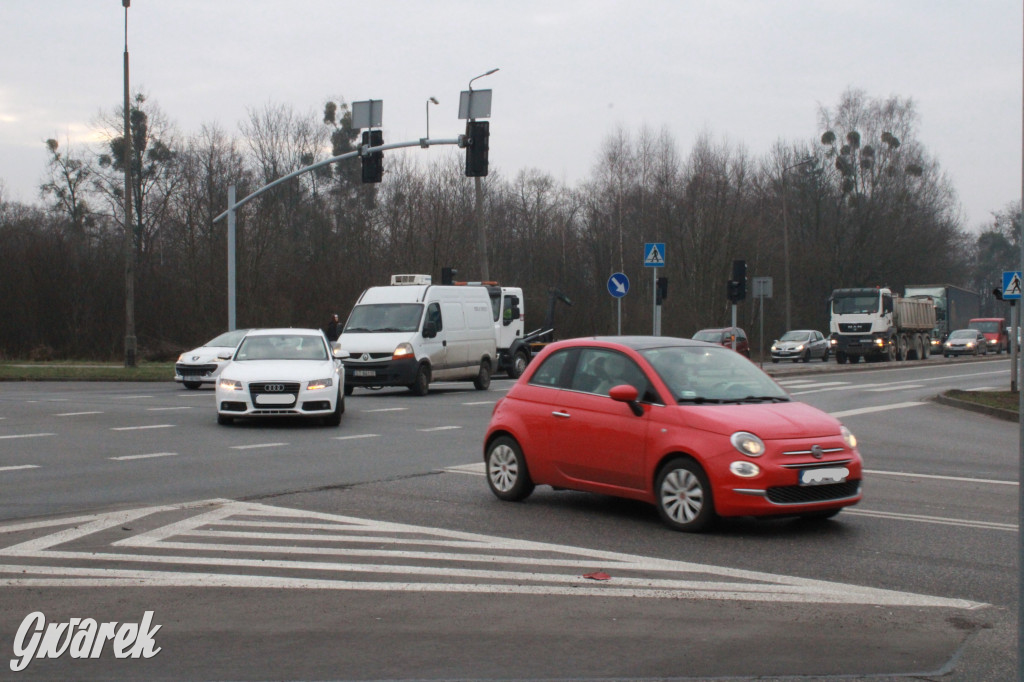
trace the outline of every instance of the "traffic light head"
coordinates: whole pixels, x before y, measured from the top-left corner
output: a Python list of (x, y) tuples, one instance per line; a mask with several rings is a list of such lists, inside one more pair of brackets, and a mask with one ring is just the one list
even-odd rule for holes
[(488, 175), (489, 127), (489, 121), (467, 121), (466, 130), (466, 159), (465, 176), (470, 177), (482, 177)]
[(734, 303), (744, 300), (746, 296), (746, 264), (745, 260), (734, 260), (732, 266), (732, 277), (729, 283), (729, 300)]
[[(361, 154), (362, 172), (362, 182), (367, 183), (377, 183), (381, 182), (383, 173), (383, 151)], [(362, 144), (371, 147), (377, 147), (383, 145), (383, 135), (381, 130), (371, 130), (362, 132)]]
[(656, 281), (656, 304), (660, 305), (663, 301), (667, 299), (667, 295), (668, 281), (667, 277), (658, 277)]

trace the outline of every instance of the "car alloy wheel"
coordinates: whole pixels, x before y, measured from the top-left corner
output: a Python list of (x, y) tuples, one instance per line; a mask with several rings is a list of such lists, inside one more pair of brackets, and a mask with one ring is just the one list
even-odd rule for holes
[(534, 485), (530, 477), (518, 442), (507, 436), (501, 436), (490, 443), (485, 456), (485, 466), (488, 483), (492, 491), (498, 498), (508, 501), (518, 501), (524, 499), (532, 493)]
[(696, 532), (706, 529), (714, 520), (715, 516), (711, 488), (706, 476), (698, 464), (690, 459), (678, 458), (665, 465), (658, 476), (655, 490), (657, 507), (662, 520), (673, 529), (686, 532)]

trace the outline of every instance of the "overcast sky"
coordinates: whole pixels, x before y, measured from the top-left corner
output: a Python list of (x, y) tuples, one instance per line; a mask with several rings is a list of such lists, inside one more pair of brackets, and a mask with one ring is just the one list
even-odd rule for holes
[[(142, 88), (184, 134), (197, 133), (203, 123), (216, 123), (233, 134), (251, 110), (278, 103), (319, 116), (327, 99), (382, 100), (385, 142), (412, 141), (425, 135), (427, 98), (440, 100), (430, 111), (430, 137), (456, 137), (464, 126), (458, 119), (458, 98), (472, 77), (496, 67), (501, 71), (475, 82), (474, 89), (493, 89), (490, 165), (510, 177), (523, 168), (536, 168), (572, 185), (591, 174), (603, 141), (620, 127), (633, 135), (643, 127), (671, 132), (684, 158), (702, 132), (761, 157), (776, 143), (816, 141), (818, 107), (833, 107), (848, 87), (863, 89), (870, 97), (912, 97), (919, 115), (918, 138), (949, 175), (959, 195), (967, 227), (975, 229), (990, 222), (991, 213), (1022, 197), (1022, 0), (522, 0), (512, 1), (404, 0), (133, 0), (127, 16), (132, 89)], [(100, 112), (113, 112), (123, 98), (124, 10), (118, 0), (0, 0), (0, 177), (6, 199), (36, 204), (45, 172), (47, 137), (84, 145)], [(421, 155), (451, 153), (451, 148), (394, 152)]]

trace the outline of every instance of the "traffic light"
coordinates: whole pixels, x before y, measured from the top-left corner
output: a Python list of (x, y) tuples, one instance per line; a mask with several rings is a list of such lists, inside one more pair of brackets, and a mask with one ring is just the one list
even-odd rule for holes
[(661, 305), (664, 300), (667, 299), (667, 295), (668, 281), (667, 277), (658, 277), (656, 281), (656, 304)]
[(441, 282), (442, 285), (452, 285), (456, 276), (458, 271), (456, 269), (449, 267), (442, 267)]
[[(362, 183), (377, 183), (381, 182), (383, 173), (383, 152), (373, 152), (361, 154), (362, 172)], [(371, 130), (362, 132), (362, 144), (371, 147), (377, 147), (383, 145), (383, 135), (381, 130)]]
[(488, 175), (489, 125), (489, 121), (467, 121), (465, 138), (466, 138), (466, 159), (465, 176), (470, 177), (480, 177)]
[(727, 296), (729, 301), (733, 303), (739, 302), (742, 298), (739, 281), (734, 280), (729, 280), (727, 283)]
[(992, 293), (994, 297), (998, 300), (1002, 301), (1003, 299), (1003, 292), (1001, 288), (994, 288)]
[(729, 300), (734, 303), (745, 300), (746, 294), (746, 264), (745, 260), (734, 260), (732, 266), (732, 277), (729, 283), (728, 292), (729, 290)]

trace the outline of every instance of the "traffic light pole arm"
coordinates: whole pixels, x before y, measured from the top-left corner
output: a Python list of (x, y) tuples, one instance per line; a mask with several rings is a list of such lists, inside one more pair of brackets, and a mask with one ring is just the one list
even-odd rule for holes
[(424, 147), (432, 145), (453, 145), (464, 146), (464, 135), (454, 139), (436, 139), (432, 140), (424, 139), (413, 141), (387, 144), (376, 147), (366, 147), (359, 150), (332, 157), (297, 170), (270, 183), (254, 191), (214, 218), (212, 222), (216, 223), (226, 217), (232, 208), (236, 210), (265, 192), (298, 176), (329, 164), (375, 152), (381, 152), (392, 149), (411, 147)]

